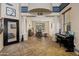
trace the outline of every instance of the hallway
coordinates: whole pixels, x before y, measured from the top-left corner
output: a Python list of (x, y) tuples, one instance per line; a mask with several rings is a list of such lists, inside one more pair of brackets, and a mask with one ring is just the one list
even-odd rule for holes
[(51, 38), (44, 38), (44, 37), (41, 39), (39, 39), (35, 37), (28, 37), (30, 38), (26, 41), (15, 44), (7, 46), (4, 47), (0, 53), (0, 55), (4, 56), (2, 55), (7, 56), (17, 56), (15, 55), (20, 56), (74, 56), (77, 55), (73, 52), (65, 52), (65, 49), (64, 48), (59, 46), (60, 45), (56, 43), (51, 40)]

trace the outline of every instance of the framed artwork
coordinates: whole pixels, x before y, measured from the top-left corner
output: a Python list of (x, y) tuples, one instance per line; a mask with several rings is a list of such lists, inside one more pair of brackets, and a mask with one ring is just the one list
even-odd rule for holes
[(8, 7), (6, 7), (6, 15), (11, 16), (16, 16), (16, 10), (12, 8)]
[(8, 21), (8, 42), (15, 41), (16, 39), (16, 34), (17, 28), (16, 29), (16, 25), (17, 27), (16, 22), (12, 22)]
[(10, 24), (11, 29), (16, 29), (16, 24)]

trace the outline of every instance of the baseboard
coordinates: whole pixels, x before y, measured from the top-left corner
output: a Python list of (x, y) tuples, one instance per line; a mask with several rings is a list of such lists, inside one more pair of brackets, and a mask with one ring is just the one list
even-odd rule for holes
[(75, 54), (79, 56), (79, 51), (76, 47), (74, 50), (74, 52), (77, 53)]
[(0, 52), (3, 48), (4, 47), (0, 47)]

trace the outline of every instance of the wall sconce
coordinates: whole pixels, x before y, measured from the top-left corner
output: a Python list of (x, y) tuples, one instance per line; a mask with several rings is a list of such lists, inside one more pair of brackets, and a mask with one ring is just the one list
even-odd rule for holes
[(52, 22), (51, 24), (51, 29), (52, 27)]

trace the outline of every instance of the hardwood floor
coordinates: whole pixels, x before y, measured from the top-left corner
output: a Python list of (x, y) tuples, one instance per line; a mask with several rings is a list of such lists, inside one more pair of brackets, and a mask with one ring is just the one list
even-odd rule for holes
[(5, 56), (74, 56), (77, 55), (73, 52), (65, 52), (65, 48), (61, 47), (56, 43), (51, 40), (51, 38), (43, 38), (39, 39), (35, 37), (28, 37), (30, 38), (26, 41), (15, 44), (7, 46), (3, 47), (5, 48), (0, 52), (0, 55)]

